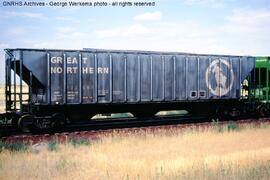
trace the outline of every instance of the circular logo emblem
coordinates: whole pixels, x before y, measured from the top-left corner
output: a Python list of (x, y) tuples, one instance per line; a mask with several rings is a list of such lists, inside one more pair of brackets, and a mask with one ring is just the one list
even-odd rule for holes
[(222, 96), (227, 94), (232, 88), (234, 80), (234, 73), (232, 68), (229, 62), (223, 59), (216, 59), (210, 64), (206, 71), (205, 78), (206, 80), (206, 84), (211, 93), (217, 96)]

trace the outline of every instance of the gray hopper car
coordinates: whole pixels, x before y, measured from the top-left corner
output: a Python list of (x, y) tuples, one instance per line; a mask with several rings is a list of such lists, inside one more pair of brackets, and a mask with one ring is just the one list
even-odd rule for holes
[[(135, 116), (150, 116), (161, 110), (174, 109), (185, 109), (191, 112), (199, 109), (203, 109), (208, 112), (214, 111), (217, 106), (226, 102), (238, 102), (241, 98), (241, 83), (245, 80), (255, 67), (255, 57), (218, 55), (204, 55), (169, 52), (135, 51), (101, 50), (92, 49), (74, 50), (28, 49), (7, 49), (6, 61), (7, 105), (7, 111), (15, 111), (21, 114), (31, 114), (31, 116), (52, 116), (61, 114), (62, 117), (85, 117), (89, 117), (97, 113), (120, 112), (130, 112)], [(29, 86), (29, 103), (23, 103), (21, 98), (17, 99), (12, 96), (12, 84), (16, 83), (16, 78), (13, 77), (11, 72), (15, 72), (21, 78), (17, 84), (21, 85), (24, 80)], [(19, 107), (14, 107), (15, 101), (19, 101)], [(202, 108), (207, 105), (209, 109)]]

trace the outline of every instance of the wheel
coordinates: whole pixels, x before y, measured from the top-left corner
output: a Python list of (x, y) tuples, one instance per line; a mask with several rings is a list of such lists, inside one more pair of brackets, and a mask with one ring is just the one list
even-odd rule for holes
[(239, 107), (234, 107), (230, 109), (230, 113), (229, 114), (232, 119), (236, 119), (240, 117), (242, 113), (242, 109)]
[(241, 107), (237, 106), (220, 106), (216, 109), (216, 113), (217, 117), (221, 120), (226, 120), (224, 121), (229, 120), (236, 119), (240, 117), (242, 113), (242, 111)]
[(258, 106), (257, 109), (257, 110), (259, 117), (267, 117), (268, 115), (268, 108), (266, 104), (262, 104)]
[(53, 127), (54, 126), (56, 128), (60, 128), (64, 127), (66, 123), (66, 119), (65, 114), (61, 113), (56, 113), (52, 115), (52, 119), (54, 123)]
[(223, 106), (219, 106), (216, 110), (216, 116), (219, 120), (224, 121), (225, 120), (229, 120), (230, 116), (229, 114), (230, 112), (228, 108), (229, 107)]
[(26, 133), (31, 132), (31, 131), (33, 127), (34, 117), (32, 115), (26, 114), (19, 118), (18, 122), (18, 126), (21, 131), (26, 132)]

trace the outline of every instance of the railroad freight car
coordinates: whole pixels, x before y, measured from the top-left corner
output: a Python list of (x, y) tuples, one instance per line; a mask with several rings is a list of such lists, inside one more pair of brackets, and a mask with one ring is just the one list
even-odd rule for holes
[(268, 57), (256, 57), (256, 66), (254, 76), (254, 80), (251, 81), (254, 82), (253, 88), (254, 87), (251, 91), (251, 93), (254, 98), (254, 100), (253, 101), (257, 102), (258, 105), (257, 110), (259, 112), (260, 116), (269, 116), (270, 114), (270, 67), (270, 58)]
[[(37, 127), (43, 128), (60, 125), (81, 119), (89, 119), (98, 113), (117, 113), (128, 112), (137, 117), (151, 117), (161, 110), (186, 110), (192, 114), (204, 113), (211, 115), (218, 113), (230, 113), (235, 114), (246, 98), (242, 97), (241, 90), (243, 81), (248, 79), (255, 66), (255, 57), (219, 55), (205, 55), (171, 52), (134, 51), (102, 50), (91, 49), (75, 50), (31, 49), (6, 49), (6, 111), (18, 115), (18, 126), (25, 127), (29, 124), (33, 124)], [(29, 98), (25, 103), (23, 99), (22, 86), (25, 82), (29, 87)]]

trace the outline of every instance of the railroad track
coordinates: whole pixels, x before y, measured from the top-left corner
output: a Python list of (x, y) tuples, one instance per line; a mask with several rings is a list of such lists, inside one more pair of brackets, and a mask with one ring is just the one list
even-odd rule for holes
[(34, 133), (24, 133), (22, 132), (18, 129), (14, 128), (11, 126), (4, 126), (0, 127), (0, 137), (16, 136), (21, 135), (34, 135), (51, 134), (67, 132), (82, 131), (98, 130), (102, 130), (120, 128), (142, 127), (149, 126), (168, 125), (172, 124), (187, 123), (193, 123), (201, 121), (208, 121), (206, 116), (172, 116), (170, 117), (158, 117), (149, 119), (143, 118), (145, 119), (128, 118), (112, 119), (108, 119), (92, 121), (80, 121), (77, 123), (70, 124), (61, 129), (56, 129), (52, 131), (47, 130)]
[[(61, 142), (66, 142), (72, 139), (80, 140), (81, 139), (89, 139), (93, 140), (97, 139), (102, 135), (108, 135), (114, 132), (128, 133), (132, 133), (150, 131), (154, 131), (162, 129), (172, 129), (197, 128), (208, 128), (212, 126), (212, 122), (207, 121), (201, 117), (197, 117), (197, 119), (185, 117), (177, 118), (172, 116), (168, 124), (168, 118), (162, 118), (151, 120), (146, 120), (142, 121), (136, 120), (128, 121), (128, 119), (121, 123), (120, 120), (113, 120), (114, 123), (107, 122), (97, 123), (98, 122), (85, 125), (75, 125), (69, 126), (63, 130), (59, 131), (55, 133), (31, 134), (13, 134), (0, 138), (0, 142), (1, 141), (8, 143), (18, 143), (33, 144), (41, 142), (48, 142), (52, 141)], [(270, 123), (270, 118), (262, 118), (260, 119), (247, 119), (234, 121), (235, 124), (242, 125), (252, 123), (259, 125), (263, 123)], [(218, 124), (223, 125), (230, 123), (230, 121), (223, 121)], [(92, 125), (95, 124), (95, 126)]]

